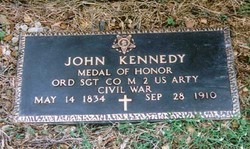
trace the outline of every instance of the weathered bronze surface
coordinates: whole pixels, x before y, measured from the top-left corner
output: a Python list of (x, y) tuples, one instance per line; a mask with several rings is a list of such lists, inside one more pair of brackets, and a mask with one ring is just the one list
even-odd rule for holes
[(20, 122), (38, 122), (49, 123), (104, 122), (148, 120), (155, 121), (167, 119), (192, 118), (198, 116), (209, 119), (228, 119), (239, 115), (240, 111), (233, 59), (233, 53), (228, 29), (209, 29), (205, 30), (154, 31), (117, 33), (105, 33), (87, 34), (83, 33), (71, 34), (43, 34), (21, 35), (20, 54), (18, 64), (17, 89), (16, 94), (15, 121)]

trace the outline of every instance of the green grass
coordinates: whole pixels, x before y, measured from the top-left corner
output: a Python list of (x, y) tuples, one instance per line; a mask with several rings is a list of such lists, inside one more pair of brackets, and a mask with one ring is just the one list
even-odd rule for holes
[(3, 40), (4, 36), (5, 36), (5, 32), (1, 30), (0, 31), (0, 41)]
[(188, 119), (186, 120), (169, 120), (160, 124), (163, 126), (161, 130), (156, 131), (156, 127), (159, 127), (159, 123), (142, 122), (134, 124), (128, 123), (120, 124), (117, 126), (120, 133), (133, 136), (131, 147), (141, 149), (153, 148), (157, 146), (160, 147), (166, 144), (171, 148), (250, 148), (250, 124), (249, 120), (243, 119), (234, 119), (226, 121), (218, 121), (199, 119)]
[(91, 149), (92, 148), (92, 144), (90, 142), (86, 133), (85, 133), (87, 126), (87, 125), (82, 124), (78, 124), (77, 127), (77, 134), (79, 134), (79, 135), (82, 139), (82, 143), (81, 144), (82, 148), (87, 149)]
[(250, 13), (250, 0), (245, 0), (238, 11), (238, 14), (244, 15), (243, 14), (249, 15)]
[[(130, 148), (141, 149), (161, 148), (165, 146), (169, 147), (170, 149), (175, 148), (222, 148), (222, 149), (227, 148), (237, 149), (239, 148), (246, 149), (250, 148), (250, 121), (244, 118), (238, 119), (226, 120), (222, 121), (214, 120), (207, 120), (199, 118), (195, 119), (177, 120), (167, 120), (164, 122), (150, 122), (144, 121), (137, 123), (131, 123), (127, 122), (123, 123), (119, 123), (111, 125), (109, 124), (101, 126), (97, 125), (90, 125), (80, 124), (76, 125), (76, 129), (70, 133), (72, 138), (82, 138), (82, 141), (79, 146), (72, 144), (71, 148), (76, 148), (91, 149), (96, 144), (91, 144), (97, 141), (97, 137), (93, 141), (94, 136), (90, 138), (91, 133), (96, 131), (101, 132), (105, 132), (110, 128), (117, 133), (116, 138), (113, 143), (119, 146), (124, 142), (125, 138), (129, 138), (129, 140), (126, 144), (126, 147)], [(27, 127), (25, 130), (31, 132), (29, 133), (34, 133), (34, 129)], [(243, 116), (249, 114), (250, 110), (246, 111), (243, 112)], [(21, 138), (24, 136), (22, 134), (18, 134), (17, 138)], [(57, 129), (61, 131), (60, 128)]]
[(224, 22), (227, 21), (228, 18), (227, 15), (223, 14), (220, 14), (219, 17), (220, 21)]
[(173, 18), (172, 17), (168, 17), (167, 22), (167, 26), (174, 26), (176, 24)]
[[(237, 149), (241, 148), (246, 149), (250, 148), (250, 122), (249, 117), (250, 113), (250, 109), (242, 110), (242, 118), (238, 119), (224, 120), (207, 120), (200, 118), (180, 120), (167, 120), (163, 122), (153, 122), (143, 121), (136, 123), (131, 123), (127, 122), (101, 125), (91, 124), (84, 124), (70, 125), (75, 129), (70, 129), (69, 134), (71, 138), (81, 138), (80, 144), (69, 143), (71, 148), (76, 148), (91, 149), (95, 147), (98, 138), (91, 135), (95, 134), (97, 136), (102, 136), (103, 147), (112, 148), (112, 143), (119, 148), (124, 142), (124, 140), (128, 139), (126, 146), (128, 148), (142, 149), (161, 148), (166, 146), (170, 149), (181, 148), (218, 148), (225, 149), (223, 148)], [(15, 135), (16, 139), (23, 139), (27, 133), (33, 135), (38, 132), (32, 126), (28, 126), (23, 129), (17, 129), (10, 127), (8, 131), (16, 131)], [(56, 133), (55, 137), (61, 137), (66, 134), (65, 128), (68, 128), (64, 125), (56, 125), (53, 129)], [(105, 136), (116, 137), (110, 144), (105, 144)]]

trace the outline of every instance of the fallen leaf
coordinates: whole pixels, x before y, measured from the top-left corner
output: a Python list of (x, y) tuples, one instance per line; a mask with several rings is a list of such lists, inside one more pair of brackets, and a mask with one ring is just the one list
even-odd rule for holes
[(124, 22), (122, 20), (119, 24), (119, 27), (122, 29), (120, 30), (124, 30)]
[(225, 122), (224, 121), (221, 125), (222, 128), (228, 128), (228, 124)]
[(68, 149), (70, 147), (68, 145), (64, 144), (60, 144), (60, 148), (63, 149)]
[(7, 111), (11, 110), (12, 106), (12, 104), (9, 100), (5, 100), (7, 101), (3, 101), (5, 102), (4, 105), (4, 109), (8, 110)]
[(18, 54), (18, 52), (17, 51), (13, 51), (12, 50), (11, 55), (16, 58)]
[(8, 35), (6, 35), (3, 40), (6, 42), (10, 41), (11, 40), (13, 36), (10, 34)]
[(233, 129), (237, 129), (239, 126), (238, 122), (234, 120), (233, 122), (232, 120), (232, 127)]
[(133, 22), (130, 18), (128, 21), (128, 26), (127, 24), (128, 28), (132, 29), (130, 28), (133, 28), (132, 23)]
[(61, 29), (66, 29), (68, 26), (64, 23), (63, 22), (60, 26)]
[(129, 143), (129, 138), (126, 138), (120, 146), (120, 149), (125, 149), (127, 145), (128, 141)]
[(186, 140), (186, 144), (190, 144), (191, 142), (191, 137), (189, 135)]
[(6, 50), (4, 53), (4, 55), (9, 56), (10, 56), (11, 52), (10, 50)]
[(1, 15), (0, 13), (0, 24), (2, 24), (9, 25), (10, 23), (6, 16), (5, 15)]
[(103, 137), (102, 136), (98, 136), (97, 139), (99, 145), (102, 144), (103, 140)]
[(41, 28), (42, 26), (41, 22), (37, 21), (34, 23), (34, 26), (37, 28)]
[(53, 27), (60, 27), (60, 26), (62, 22), (60, 21), (61, 22), (57, 22), (50, 26)]
[(13, 42), (14, 44), (18, 42), (19, 38), (18, 40), (18, 37), (14, 37), (10, 40), (12, 40), (12, 44)]
[(43, 30), (43, 28), (39, 28), (34, 27), (30, 28), (29, 27), (28, 32), (42, 32)]
[(247, 87), (244, 87), (243, 90), (243, 92), (248, 92), (249, 91)]
[(111, 20), (109, 25), (112, 27), (116, 27), (115, 26), (116, 19), (113, 19)]
[(207, 19), (203, 18), (199, 20), (201, 21), (200, 22), (204, 24), (207, 24)]
[(26, 14), (24, 16), (24, 22), (27, 23), (32, 22), (32, 20), (30, 16)]
[(25, 24), (24, 24), (19, 27), (23, 30), (22, 31), (26, 32), (28, 30), (28, 26)]
[(170, 147), (167, 143), (166, 145), (162, 146), (162, 149), (170, 149)]
[(236, 51), (234, 51), (234, 56), (237, 56), (238, 54), (238, 52)]
[(6, 95), (10, 97), (11, 97), (12, 93), (13, 92), (9, 89), (7, 90), (6, 91)]
[(191, 126), (187, 126), (187, 131), (191, 134), (193, 134), (195, 131), (195, 129)]
[(195, 24), (195, 21), (191, 20), (186, 20), (185, 23), (186, 27), (189, 28), (193, 28)]

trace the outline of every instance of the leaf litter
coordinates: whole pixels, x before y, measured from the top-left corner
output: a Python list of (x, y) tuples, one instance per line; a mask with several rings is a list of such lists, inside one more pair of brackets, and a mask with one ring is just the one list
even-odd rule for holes
[[(96, 1), (68, 0), (44, 1), (33, 1), (23, 0), (19, 1), (9, 0), (3, 0), (0, 4), (0, 44), (0, 112), (1, 117), (0, 122), (0, 128), (1, 148), (66, 148), (134, 148), (138, 147), (155, 148), (173, 148), (185, 147), (195, 148), (199, 147), (195, 138), (200, 136), (205, 131), (209, 134), (209, 129), (214, 127), (211, 123), (206, 121), (197, 122), (191, 121), (192, 125), (187, 122), (183, 122), (183, 126), (177, 128), (183, 129), (181, 134), (173, 132), (175, 126), (171, 121), (166, 123), (162, 122), (154, 123), (152, 129), (150, 125), (146, 127), (140, 128), (144, 123), (124, 125), (125, 132), (121, 132), (118, 128), (119, 124), (99, 125), (94, 124), (90, 125), (48, 125), (16, 124), (12, 122), (14, 101), (15, 84), (18, 42), (18, 36), (20, 32), (44, 32), (48, 31), (53, 32), (85, 32), (118, 30), (122, 31), (137, 30), (149, 30), (167, 28), (185, 28), (230, 27), (231, 31), (232, 41), (233, 48), (235, 52), (235, 62), (237, 74), (237, 79), (240, 95), (241, 109), (248, 114), (242, 116), (242, 120), (249, 119), (250, 97), (249, 99), (250, 81), (250, 43), (249, 39), (250, 35), (250, 23), (249, 2), (241, 0), (226, 0), (216, 1), (204, 0), (200, 1), (194, 0), (187, 1), (183, 0), (171, 0), (167, 1), (163, 0), (129, 1), (110, 1), (104, 0)], [(233, 121), (229, 123), (226, 121), (221, 121), (222, 128), (229, 131), (231, 127), (235, 130), (240, 131), (241, 127), (239, 121)], [(216, 148), (225, 148), (229, 141), (222, 144), (217, 144)], [(173, 138), (183, 138), (185, 144), (181, 144), (181, 141), (173, 141)], [(155, 141), (145, 142), (145, 140), (152, 138), (157, 140)], [(209, 143), (201, 138), (199, 140), (204, 144)], [(126, 136), (126, 131), (131, 133)], [(58, 126), (64, 129), (57, 129)], [(151, 131), (156, 129), (155, 133)], [(67, 129), (67, 133), (63, 131)], [(171, 131), (171, 135), (167, 134)]]

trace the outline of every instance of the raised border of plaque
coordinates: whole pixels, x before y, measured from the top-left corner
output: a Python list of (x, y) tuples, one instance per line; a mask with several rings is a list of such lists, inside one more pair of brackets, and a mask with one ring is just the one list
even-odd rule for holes
[[(236, 117), (240, 117), (240, 112), (239, 97), (237, 85), (236, 75), (234, 67), (234, 56), (230, 36), (230, 28), (209, 28), (205, 29), (173, 29), (146, 31), (127, 31), (99, 32), (87, 33), (83, 32), (71, 33), (30, 33), (20, 35), (19, 52), (19, 56), (17, 66), (16, 91), (15, 95), (16, 97), (15, 101), (14, 114), (15, 114), (13, 118), (15, 122), (38, 123), (73, 123), (80, 122), (97, 123), (116, 121), (132, 121), (147, 120), (156, 121), (170, 119), (175, 119), (192, 118), (199, 117), (207, 119), (228, 119)], [(199, 31), (223, 31), (224, 35), (227, 59), (227, 67), (229, 75), (230, 86), (232, 101), (233, 111), (209, 111), (197, 112), (193, 111), (181, 112), (173, 112), (151, 113), (118, 113), (104, 114), (82, 115), (46, 115), (30, 116), (28, 115), (24, 116), (20, 116), (19, 114), (21, 98), (23, 66), (25, 51), (25, 40), (27, 36), (68, 36), (91, 35), (109, 35), (107, 34), (116, 35), (131, 34), (158, 33), (188, 32), (196, 32)]]

